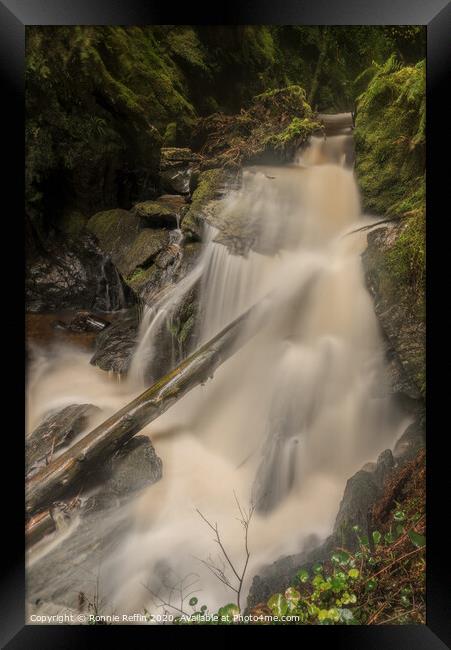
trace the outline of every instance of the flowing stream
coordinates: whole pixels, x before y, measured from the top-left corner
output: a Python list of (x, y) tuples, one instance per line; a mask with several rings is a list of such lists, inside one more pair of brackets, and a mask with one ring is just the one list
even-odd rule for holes
[(196, 388), (145, 429), (163, 462), (163, 480), (145, 490), (130, 504), (131, 522), (121, 540), (101, 566), (105, 611), (159, 611), (158, 598), (180, 607), (180, 589), (191, 592), (211, 609), (235, 600), (235, 593), (212, 573), (212, 567), (223, 571), (232, 585), (237, 583), (203, 517), (217, 525), (231, 561), (239, 570), (245, 561), (243, 532), (239, 509), (255, 508), (249, 527), (250, 558), (241, 600), (242, 607), (252, 578), (261, 566), (298, 550), (314, 536), (325, 538), (331, 531), (347, 479), (397, 440), (403, 424), (384, 388), (386, 377), (384, 354), (372, 303), (364, 282), (360, 256), (366, 245), (366, 232), (348, 233), (362, 224), (358, 191), (349, 161), (349, 136), (337, 136), (326, 139), (314, 138), (293, 164), (282, 167), (255, 167), (245, 170), (242, 189), (231, 191), (223, 202), (225, 213), (243, 212), (255, 227), (254, 245), (246, 257), (231, 254), (225, 246), (215, 242), (216, 230), (207, 225), (203, 252), (196, 267), (142, 318), (139, 342), (128, 379), (117, 385), (88, 363), (89, 355), (72, 348), (61, 348), (40, 356), (31, 371), (28, 393), (29, 428), (35, 426), (46, 410), (76, 402), (91, 402), (104, 409), (103, 417), (125, 404), (143, 388), (143, 369), (151, 362), (161, 321), (169, 318), (188, 290), (200, 281), (200, 329), (198, 339), (203, 343), (251, 305), (266, 299), (265, 317), (247, 344), (216, 371), (213, 379)]

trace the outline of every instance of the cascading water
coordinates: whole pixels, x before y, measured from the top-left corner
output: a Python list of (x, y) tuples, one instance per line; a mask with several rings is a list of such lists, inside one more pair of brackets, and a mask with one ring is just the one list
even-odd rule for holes
[[(163, 461), (163, 479), (143, 492), (132, 505), (133, 525), (102, 567), (103, 597), (112, 611), (158, 611), (158, 603), (148, 589), (167, 602), (176, 587), (189, 575), (196, 584), (199, 599), (212, 608), (233, 600), (234, 593), (211, 573), (206, 563), (221, 567), (218, 549), (197, 510), (218, 525), (224, 545), (237, 567), (244, 562), (242, 528), (237, 520), (236, 498), (243, 507), (256, 506), (249, 532), (250, 560), (241, 605), (250, 580), (261, 565), (298, 550), (312, 534), (323, 537), (330, 533), (347, 478), (396, 440), (403, 423), (381, 388), (385, 382), (384, 354), (371, 301), (364, 284), (360, 258), (367, 237), (361, 233), (347, 234), (360, 218), (359, 197), (352, 171), (345, 167), (346, 136), (337, 136), (326, 145), (316, 138), (295, 164), (284, 167), (255, 167), (244, 172), (242, 189), (230, 192), (223, 205), (226, 213), (239, 206), (257, 226), (254, 244), (247, 257), (235, 256), (215, 240), (216, 231), (208, 226), (204, 251), (196, 267), (144, 317), (129, 380), (116, 389), (117, 406), (121, 406), (142, 381), (143, 367), (151, 363), (158, 328), (192, 286), (200, 281), (200, 342), (207, 340), (248, 307), (266, 298), (265, 316), (245, 347), (216, 371), (214, 379), (190, 392), (145, 430)], [(41, 372), (39, 386), (41, 404), (46, 385)], [(104, 381), (97, 372), (93, 385)], [(78, 398), (89, 401), (87, 390)]]

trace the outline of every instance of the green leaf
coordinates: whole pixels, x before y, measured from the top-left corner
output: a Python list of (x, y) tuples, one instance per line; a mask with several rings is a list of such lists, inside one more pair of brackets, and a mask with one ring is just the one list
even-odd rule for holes
[(287, 612), (289, 605), (285, 598), (282, 594), (278, 593), (279, 594), (275, 594), (269, 599), (267, 604), (275, 616), (280, 617), (284, 616)]
[(353, 568), (348, 571), (349, 578), (356, 579), (359, 577), (360, 573), (358, 569), (354, 568)]
[(218, 615), (220, 622), (225, 623), (232, 623), (235, 616), (239, 615), (240, 611), (236, 604), (230, 603), (218, 609)]
[(323, 621), (329, 618), (329, 614), (328, 610), (323, 609), (318, 612), (318, 619), (319, 621)]
[(393, 518), (397, 521), (404, 521), (406, 517), (405, 513), (402, 511), (397, 511), (396, 513), (395, 511)]
[(384, 541), (388, 544), (392, 544), (395, 540), (395, 539), (391, 531), (390, 531), (384, 535)]
[(382, 537), (380, 532), (378, 531), (373, 531), (372, 536), (374, 544), (378, 545), (380, 542)]
[(412, 530), (410, 531), (409, 531), (408, 535), (411, 541), (414, 545), (415, 547), (420, 548), (424, 547), (426, 543), (426, 540), (424, 536)]
[(196, 597), (192, 597), (189, 601), (189, 605), (191, 606), (195, 606), (198, 602), (198, 599)]
[(286, 590), (285, 595), (285, 597), (288, 602), (292, 604), (297, 604), (300, 598), (300, 594), (297, 590), (292, 587), (290, 587)]
[(350, 560), (350, 555), (344, 551), (335, 551), (331, 557), (331, 561), (335, 563), (343, 566), (348, 564)]
[(303, 583), (307, 582), (309, 578), (309, 574), (307, 570), (305, 569), (301, 569), (297, 574), (297, 576), (300, 582)]
[(338, 610), (340, 615), (340, 621), (346, 624), (350, 623), (353, 619), (353, 615), (352, 611), (346, 608), (343, 608)]
[(372, 591), (376, 588), (377, 584), (377, 580), (375, 579), (371, 579), (367, 581), (366, 590), (368, 591)]
[(321, 573), (323, 568), (321, 563), (317, 562), (313, 567), (313, 571), (316, 575), (317, 574)]

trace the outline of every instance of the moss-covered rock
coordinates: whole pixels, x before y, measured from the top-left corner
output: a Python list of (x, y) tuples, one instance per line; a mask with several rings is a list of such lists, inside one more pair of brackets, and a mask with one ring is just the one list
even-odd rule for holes
[(368, 234), (368, 248), (363, 257), (368, 284), (374, 296), (376, 312), (390, 343), (415, 386), (424, 394), (425, 384), (425, 100), (425, 61), (413, 66), (402, 66), (392, 57), (382, 66), (375, 66), (375, 73), (358, 99), (356, 123), (356, 172), (365, 209), (378, 215), (398, 217), (400, 222)]
[[(419, 395), (425, 393), (425, 297), (423, 279), (418, 283), (411, 275), (411, 267), (407, 261), (415, 245), (411, 243), (412, 230), (422, 226), (410, 220), (405, 223), (389, 225), (368, 234), (368, 246), (362, 258), (368, 286), (374, 298), (375, 310), (382, 328), (388, 339), (389, 345), (395, 352), (403, 368)], [(415, 392), (406, 385), (397, 389), (411, 397), (416, 397)], [(424, 247), (424, 233), (419, 230), (414, 237), (423, 240), (420, 245)]]
[(383, 66), (379, 66), (364, 92), (358, 97), (355, 132), (357, 156), (356, 161), (356, 172), (361, 187), (364, 209), (379, 215), (409, 212), (424, 206), (424, 196), (417, 189), (423, 185), (425, 166), (425, 111), (426, 107), (425, 86), (425, 62), (423, 61), (414, 66), (401, 66), (393, 56)]
[(203, 223), (210, 204), (213, 201), (221, 196), (230, 180), (230, 174), (221, 169), (210, 169), (199, 174), (197, 181), (197, 186), (192, 196), (192, 201), (188, 210), (184, 216), (181, 228), (186, 237), (195, 241), (202, 240)]
[(88, 230), (96, 236), (103, 251), (109, 255), (120, 272), (127, 281), (138, 267), (146, 268), (151, 265), (159, 253), (168, 244), (169, 238), (167, 229), (142, 228), (142, 221), (138, 215), (122, 209), (116, 209), (95, 214), (89, 221), (87, 225)]
[(142, 219), (144, 224), (152, 228), (160, 228), (164, 227), (175, 228), (177, 225), (177, 218), (184, 204), (184, 200), (180, 203), (176, 202), (171, 203), (167, 201), (162, 201), (156, 200), (154, 201), (146, 201), (136, 204), (132, 210), (136, 215)]

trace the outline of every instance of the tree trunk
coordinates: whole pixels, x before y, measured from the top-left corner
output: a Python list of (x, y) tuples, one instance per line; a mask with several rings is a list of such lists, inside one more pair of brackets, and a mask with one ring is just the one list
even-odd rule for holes
[(313, 109), (313, 103), (315, 99), (316, 94), (324, 61), (326, 56), (328, 43), (328, 26), (324, 26), (322, 30), (321, 37), (321, 41), (319, 47), (319, 54), (316, 69), (313, 77), (309, 95), (307, 101)]
[(176, 368), (157, 381), (139, 396), (93, 430), (28, 480), (26, 490), (26, 513), (30, 516), (47, 508), (54, 502), (78, 484), (81, 478), (106, 461), (120, 447), (150, 422), (154, 420), (194, 387), (211, 377), (216, 368), (232, 355), (250, 336), (249, 328), (243, 332), (242, 326), (251, 314), (255, 315), (259, 307), (254, 306), (231, 323), (212, 339), (191, 355)]

